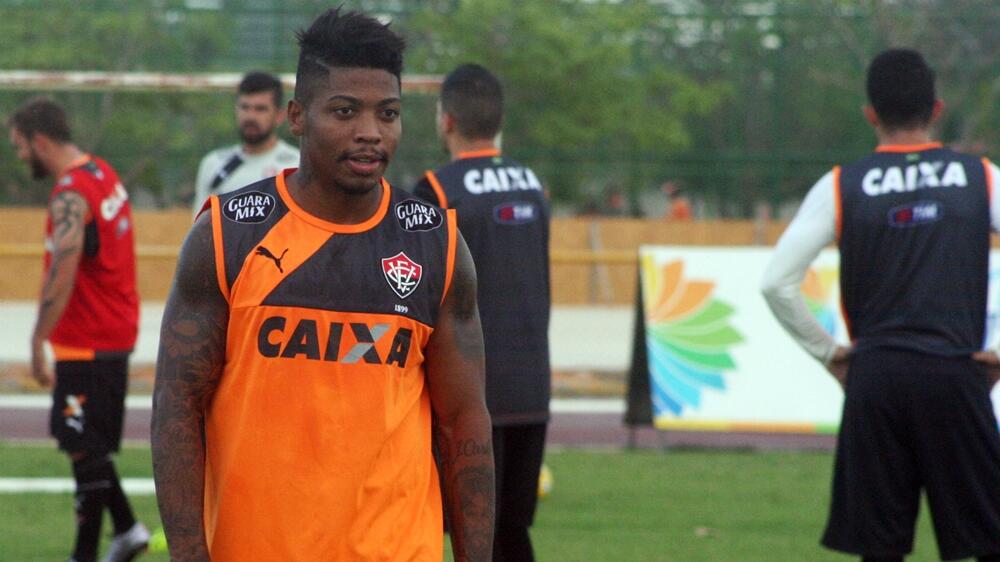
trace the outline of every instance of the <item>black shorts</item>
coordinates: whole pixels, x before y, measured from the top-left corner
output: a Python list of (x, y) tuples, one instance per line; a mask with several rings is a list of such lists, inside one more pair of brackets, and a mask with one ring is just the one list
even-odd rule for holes
[(539, 474), (543, 460), (547, 424), (494, 426), (492, 432), (494, 455), (496, 486), (496, 523), (499, 528), (527, 527), (532, 524), (537, 503)]
[(830, 516), (822, 543), (832, 549), (865, 556), (880, 557), (904, 556), (912, 550), (915, 523), (919, 508), (921, 488), (926, 492), (941, 558), (949, 560), (1000, 553), (1000, 435), (985, 374), (972, 359), (935, 357), (902, 351), (881, 349), (858, 352), (851, 360), (836, 456)]
[(128, 357), (87, 361), (60, 361), (55, 364), (56, 381), (53, 390), (53, 404), (50, 416), (50, 433), (58, 442), (60, 449), (70, 453), (84, 452), (93, 456), (104, 455), (118, 450), (121, 442), (124, 412), (124, 404), (128, 380)]

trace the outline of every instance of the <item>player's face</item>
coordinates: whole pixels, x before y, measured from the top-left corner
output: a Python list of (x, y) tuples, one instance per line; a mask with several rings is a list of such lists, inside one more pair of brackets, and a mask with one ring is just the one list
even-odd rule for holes
[(381, 69), (336, 67), (331, 70), (326, 84), (316, 88), (307, 108), (294, 101), (290, 104), (291, 131), (302, 138), (300, 148), (303, 161), (322, 182), (352, 193), (367, 193), (378, 185), (395, 151), (401, 135), (401, 105), (399, 81), (393, 74)]
[(270, 91), (247, 94), (238, 95), (236, 106), (236, 116), (240, 136), (243, 142), (249, 145), (259, 145), (270, 139), (283, 119), (284, 113), (274, 102), (274, 95)]
[(32, 172), (33, 179), (42, 179), (50, 174), (38, 156), (33, 143), (28, 138), (15, 128), (11, 128), (10, 133), (10, 140), (15, 149), (16, 153), (18, 159), (28, 164)]

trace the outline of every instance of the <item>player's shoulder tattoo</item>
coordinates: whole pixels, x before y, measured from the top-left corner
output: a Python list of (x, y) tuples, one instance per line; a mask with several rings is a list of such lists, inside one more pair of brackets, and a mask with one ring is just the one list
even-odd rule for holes
[(463, 237), (459, 236), (456, 242), (458, 246), (455, 253), (454, 276), (449, 290), (450, 312), (455, 318), (462, 320), (470, 320), (478, 313), (477, 294), (477, 277), (474, 263)]
[(53, 229), (53, 237), (57, 239), (82, 229), (88, 210), (87, 202), (81, 194), (73, 190), (64, 189), (54, 196), (49, 206), (49, 210)]

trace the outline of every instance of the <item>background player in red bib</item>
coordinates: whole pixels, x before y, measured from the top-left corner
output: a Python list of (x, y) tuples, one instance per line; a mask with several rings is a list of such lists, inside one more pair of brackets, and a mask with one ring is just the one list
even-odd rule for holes
[(128, 357), (136, 341), (139, 303), (135, 287), (135, 264), (132, 217), (127, 194), (115, 171), (105, 161), (82, 152), (73, 142), (65, 112), (54, 101), (38, 97), (21, 106), (10, 119), (10, 138), (19, 159), (30, 165), (34, 178), (55, 177), (57, 181), (50, 198), (46, 232), (45, 274), (37, 320), (32, 337), (32, 375), (43, 386), (53, 382), (45, 361), (44, 344), (50, 342), (56, 359), (50, 431), (71, 459), (76, 486), (77, 538), (72, 561), (87, 562), (95, 559), (104, 507), (111, 513), (116, 534), (105, 561), (130, 560), (147, 544), (149, 535), (143, 524), (136, 522), (110, 456), (120, 445), (128, 371)]

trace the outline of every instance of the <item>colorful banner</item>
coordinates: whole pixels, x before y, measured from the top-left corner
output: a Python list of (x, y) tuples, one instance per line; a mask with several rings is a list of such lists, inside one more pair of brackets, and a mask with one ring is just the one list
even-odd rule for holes
[[(707, 248), (644, 246), (640, 249), (640, 281), (654, 426), (663, 429), (685, 429), (819, 433), (835, 432), (840, 418), (843, 396), (841, 388), (827, 371), (792, 340), (773, 317), (759, 291), (760, 280), (771, 255), (772, 248)], [(840, 342), (849, 341), (839, 307), (838, 252), (825, 249), (813, 263), (802, 286), (807, 305), (820, 324)], [(1000, 335), (996, 327), (1000, 309), (1000, 254), (991, 255), (991, 272), (988, 341), (995, 346)], [(1000, 384), (992, 396), (1000, 419)]]

